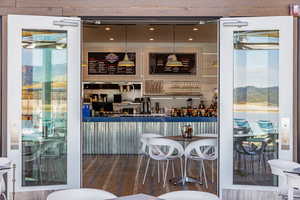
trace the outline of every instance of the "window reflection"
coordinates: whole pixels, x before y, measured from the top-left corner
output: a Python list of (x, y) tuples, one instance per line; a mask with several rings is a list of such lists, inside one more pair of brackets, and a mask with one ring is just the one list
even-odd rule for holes
[(275, 30), (269, 31), (240, 31), (234, 32), (234, 130), (234, 175), (233, 180), (234, 184), (256, 185), (273, 186), (277, 186), (277, 178), (273, 176), (267, 163), (268, 159), (276, 159), (278, 156), (278, 130), (279, 114), (278, 81), (279, 59), (279, 31)]
[(67, 41), (67, 33), (63, 31), (35, 30), (23, 30), (22, 33), (22, 125), (22, 186), (28, 186), (43, 185), (66, 184), (67, 180), (66, 174), (67, 170), (67, 156), (66, 152), (67, 136)]

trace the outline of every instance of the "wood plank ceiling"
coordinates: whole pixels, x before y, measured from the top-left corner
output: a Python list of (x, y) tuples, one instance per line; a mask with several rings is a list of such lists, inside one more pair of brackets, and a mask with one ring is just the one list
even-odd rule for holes
[[(153, 42), (173, 43), (173, 28), (175, 29), (175, 42), (191, 42), (195, 43), (200, 42), (216, 42), (217, 36), (217, 24), (192, 25), (178, 25), (174, 26), (170, 25), (147, 25), (143, 24), (133, 25), (127, 25), (127, 42)], [(95, 26), (85, 25), (83, 31), (83, 38), (84, 42), (118, 42), (125, 43), (125, 25), (97, 25)], [(108, 27), (111, 30), (107, 31), (104, 29)], [(150, 32), (149, 28), (153, 28), (154, 30)], [(113, 41), (109, 40), (113, 37)], [(192, 30), (197, 27), (197, 30)], [(151, 41), (150, 38), (154, 39)]]
[(270, 16), (289, 15), (288, 8), (290, 4), (300, 4), (300, 0), (217, 0), (163, 0), (115, 0), (111, 1), (103, 0), (0, 0), (0, 15), (15, 14), (53, 15), (56, 16), (62, 15), (67, 16)]

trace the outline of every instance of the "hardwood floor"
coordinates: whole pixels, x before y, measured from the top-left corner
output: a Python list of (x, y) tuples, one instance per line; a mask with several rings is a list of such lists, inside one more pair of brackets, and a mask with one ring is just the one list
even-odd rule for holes
[[(185, 186), (175, 186), (168, 182), (164, 188), (162, 182), (158, 184), (157, 181), (157, 170), (155, 167), (155, 173), (153, 177), (151, 176), (153, 165), (157, 166), (157, 163), (151, 163), (148, 176), (144, 185), (142, 183), (146, 163), (144, 160), (140, 169), (140, 173), (137, 173), (138, 166), (138, 157), (134, 155), (127, 156), (121, 155), (97, 155), (99, 156), (83, 155), (83, 187), (103, 189), (111, 192), (119, 196), (141, 193), (144, 193), (156, 196), (168, 192), (178, 190), (196, 190), (216, 193), (217, 189), (217, 176), (214, 176), (215, 183), (211, 183), (211, 163), (206, 161), (206, 169), (208, 181), (208, 190), (202, 185), (189, 183)], [(223, 200), (261, 200), (270, 199), (279, 200), (279, 197), (277, 193), (273, 191), (259, 190), (258, 188), (254, 193), (253, 189), (248, 190), (246, 189), (240, 190), (241, 189), (233, 190), (227, 189), (223, 190)], [(241, 182), (245, 181), (248, 183), (257, 183), (258, 179), (270, 182), (267, 177), (270, 173), (269, 168), (257, 170), (257, 163), (254, 164), (255, 170), (253, 175), (250, 161), (246, 159), (247, 169), (242, 165), (240, 169), (240, 173), (235, 177), (237, 181)], [(20, 192), (16, 194), (16, 200), (46, 200), (47, 195), (52, 191), (31, 191), (29, 192)], [(199, 166), (194, 162), (188, 166), (188, 176), (198, 177), (199, 173)], [(179, 165), (178, 161), (175, 165), (175, 171), (176, 177), (180, 175)], [(172, 178), (172, 169), (169, 169), (168, 174), (168, 178)], [(214, 175), (216, 175), (217, 170), (215, 167), (214, 171)], [(216, 166), (216, 161), (213, 165)]]
[[(157, 162), (150, 162), (149, 170), (146, 179), (145, 184), (142, 184), (147, 161), (144, 158), (138, 174), (139, 163), (137, 155), (83, 155), (83, 187), (103, 189), (111, 192), (118, 196), (130, 195), (132, 194), (143, 193), (157, 196), (167, 192), (179, 190), (196, 190), (217, 193), (217, 175), (216, 161), (214, 164), (214, 183), (212, 183), (212, 177), (211, 160), (205, 163), (208, 182), (208, 189), (206, 189), (204, 185), (189, 183), (186, 186), (174, 185), (168, 181), (165, 187), (163, 187), (162, 174), (162, 170), (160, 170), (161, 181), (158, 184), (157, 167)], [(199, 178), (199, 162), (191, 161), (188, 168), (188, 176)], [(175, 176), (180, 176), (180, 166), (179, 161), (175, 163)], [(169, 167), (167, 181), (173, 177), (172, 171), (172, 167)], [(152, 177), (152, 170), (155, 174)], [(153, 166), (155, 166), (155, 170), (153, 171)]]

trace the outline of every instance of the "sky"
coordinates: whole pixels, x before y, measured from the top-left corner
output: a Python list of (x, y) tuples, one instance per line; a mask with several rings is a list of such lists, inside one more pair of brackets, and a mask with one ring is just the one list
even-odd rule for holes
[[(30, 77), (34, 79), (33, 82), (38, 82), (43, 81), (44, 77), (43, 76), (43, 61), (44, 57), (43, 56), (43, 51), (46, 49), (27, 49), (23, 48), (22, 51), (22, 65), (31, 66), (33, 66), (33, 76)], [(52, 49), (51, 50), (51, 56), (52, 54), (51, 63), (53, 68), (52, 69), (52, 79), (53, 81), (62, 79), (63, 78), (61, 77), (66, 75), (67, 65), (67, 49), (62, 50)]]
[(279, 49), (267, 50), (238, 50), (234, 50), (234, 69), (235, 87), (255, 86), (256, 87), (269, 87), (278, 86), (279, 72)]

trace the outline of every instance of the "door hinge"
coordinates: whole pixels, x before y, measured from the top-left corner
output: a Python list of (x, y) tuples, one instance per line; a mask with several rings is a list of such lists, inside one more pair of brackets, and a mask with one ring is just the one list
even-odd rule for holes
[(78, 27), (80, 24), (80, 20), (79, 20), (64, 19), (60, 20), (57, 20), (53, 21), (53, 25), (61, 26), (65, 26)]

